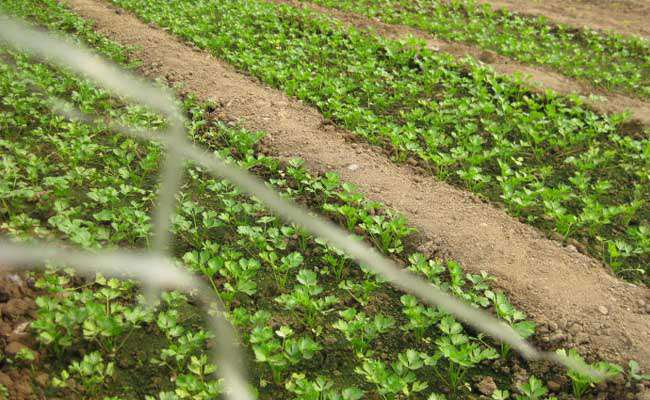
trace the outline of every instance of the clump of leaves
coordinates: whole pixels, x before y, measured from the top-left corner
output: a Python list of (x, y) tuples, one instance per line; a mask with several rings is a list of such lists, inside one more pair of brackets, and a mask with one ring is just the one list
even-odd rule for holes
[[(486, 297), (491, 301), (494, 306), (495, 311), (498, 317), (506, 321), (522, 338), (526, 339), (532, 336), (535, 332), (535, 322), (526, 319), (526, 315), (522, 311), (515, 309), (504, 294), (500, 292), (493, 292), (489, 290), (485, 292)], [(507, 357), (510, 351), (510, 346), (503, 343), (501, 345), (501, 357)]]
[(485, 360), (495, 359), (499, 357), (498, 353), (491, 347), (483, 347), (478, 340), (472, 340), (469, 336), (465, 334), (462, 325), (450, 316), (443, 317), (438, 326), (443, 335), (436, 340), (440, 356), (446, 360), (446, 375), (442, 375), (436, 371), (441, 380), (455, 393), (459, 386), (464, 380), (465, 375), (469, 370)]
[[(518, 388), (522, 395), (515, 395), (516, 400), (541, 400), (548, 393), (548, 389), (541, 380), (534, 376), (531, 376), (525, 383), (518, 387)], [(554, 397), (548, 400), (555, 399)]]
[(370, 383), (374, 384), (379, 394), (386, 399), (397, 399), (399, 395), (407, 396), (424, 391), (429, 386), (426, 382), (419, 380), (415, 372), (423, 367), (428, 357), (426, 354), (418, 352), (414, 350), (408, 350), (404, 355), (400, 354), (399, 360), (389, 365), (381, 361), (372, 359), (365, 359), (360, 366), (355, 368), (355, 372), (363, 377)]
[(600, 361), (594, 364), (589, 365), (585, 361), (578, 353), (575, 349), (570, 349), (568, 352), (562, 348), (556, 351), (560, 356), (567, 357), (572, 361), (580, 365), (587, 365), (602, 375), (601, 377), (582, 374), (581, 372), (574, 370), (569, 370), (567, 374), (572, 383), (573, 393), (577, 399), (581, 399), (586, 392), (597, 384), (607, 379), (610, 379), (620, 374), (623, 370), (621, 366), (604, 361)]
[(322, 376), (318, 376), (313, 380), (309, 380), (303, 373), (294, 373), (285, 385), (287, 391), (295, 395), (295, 400), (359, 400), (363, 398), (364, 394), (362, 390), (355, 387), (350, 387), (339, 390), (334, 387), (334, 383), (328, 378)]
[(321, 331), (315, 323), (318, 315), (328, 313), (333, 310), (333, 306), (339, 302), (338, 298), (332, 295), (320, 296), (323, 292), (323, 287), (318, 284), (318, 278), (316, 272), (311, 270), (301, 269), (298, 273), (296, 278), (299, 284), (295, 286), (291, 292), (277, 297), (275, 300), (285, 308), (290, 311), (296, 310), (302, 313), (306, 320), (308, 326), (317, 332)]
[(70, 291), (59, 285), (67, 280), (56, 278), (56, 273), (54, 280), (40, 279), (36, 285), (55, 293), (62, 293), (65, 289), (67, 296), (40, 296), (35, 300), (38, 307), (37, 318), (31, 325), (37, 334), (38, 340), (60, 354), (66, 349), (79, 344), (81, 339), (96, 342), (105, 354), (116, 354), (124, 343), (123, 338), (153, 319), (151, 310), (140, 304), (129, 304), (124, 301), (133, 295), (133, 283), (115, 279), (106, 279), (98, 274), (94, 283), (81, 290)]
[(650, 381), (650, 374), (643, 374), (640, 369), (638, 362), (634, 360), (630, 360), (628, 364), (629, 368), (629, 374), (632, 379), (636, 381)]
[(59, 377), (52, 377), (52, 386), (59, 388), (67, 388), (77, 393), (81, 392), (91, 396), (99, 392), (102, 386), (106, 384), (112, 377), (114, 372), (114, 362), (105, 362), (99, 352), (93, 352), (85, 355), (81, 361), (73, 361), (68, 368), (62, 371)]
[(299, 363), (303, 360), (308, 360), (314, 357), (315, 354), (322, 349), (322, 346), (309, 337), (305, 336), (294, 338), (294, 332), (289, 326), (283, 326), (274, 332), (272, 329), (266, 326), (257, 326), (251, 333), (250, 338), (256, 361), (268, 365), (271, 371), (275, 383), (280, 384), (283, 378), (282, 374), (291, 365), (295, 365)]
[(363, 312), (359, 312), (354, 308), (348, 308), (338, 313), (341, 318), (336, 321), (333, 325), (334, 328), (343, 333), (346, 339), (351, 345), (355, 352), (359, 355), (366, 353), (372, 342), (380, 335), (389, 331), (395, 324), (395, 319), (381, 314), (376, 314), (373, 318), (369, 317)]

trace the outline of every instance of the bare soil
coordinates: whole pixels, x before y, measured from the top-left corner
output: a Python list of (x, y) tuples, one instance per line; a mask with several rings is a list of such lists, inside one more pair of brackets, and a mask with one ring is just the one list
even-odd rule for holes
[(506, 8), (514, 12), (527, 15), (545, 16), (553, 21), (577, 27), (585, 27), (598, 30), (611, 31), (626, 35), (633, 35), (650, 38), (650, 2), (646, 0), (478, 0), (479, 3), (487, 3), (496, 8)]
[[(31, 286), (28, 278), (21, 274), (7, 272), (0, 268), (0, 355), (13, 359), (17, 352), (24, 348), (34, 351), (36, 345), (27, 325), (35, 318), (36, 305), (34, 301), (36, 293)], [(10, 400), (28, 400), (42, 398), (42, 390), (49, 380), (49, 375), (41, 370), (31, 370), (25, 365), (16, 364), (12, 365), (5, 359), (0, 361), (0, 383), (8, 389)]]
[(351, 134), (326, 123), (317, 111), (240, 73), (208, 54), (183, 43), (164, 31), (145, 24), (129, 13), (119, 10), (100, 0), (68, 0), (67, 4), (85, 18), (95, 21), (97, 31), (116, 41), (137, 47), (134, 57), (145, 62), (141, 72), (152, 77), (165, 77), (169, 83), (180, 84), (188, 91), (219, 104), (214, 116), (250, 129), (268, 133), (265, 145), (270, 152), (281, 157), (302, 157), (314, 171), (336, 171), (345, 180), (358, 186), (369, 198), (383, 202), (403, 213), (422, 233), (421, 250), (431, 255), (452, 256), (473, 272), (484, 270), (498, 277), (498, 284), (507, 291), (515, 303), (542, 325), (543, 341), (550, 345), (568, 347), (580, 343), (580, 351), (603, 358), (621, 362), (634, 357), (646, 369), (650, 369), (650, 307), (650, 289), (627, 283), (611, 276), (599, 262), (578, 252), (574, 246), (564, 247), (533, 228), (519, 222), (493, 206), (483, 203), (470, 194), (424, 175), (414, 166), (393, 164), (378, 148), (355, 142)]
[(436, 39), (426, 32), (407, 26), (392, 24), (388, 24), (356, 14), (341, 11), (295, 0), (267, 0), (276, 3), (286, 4), (296, 7), (306, 8), (333, 17), (347, 25), (366, 30), (371, 30), (384, 37), (398, 40), (413, 36), (423, 40), (429, 49), (451, 54), (458, 58), (471, 57), (493, 68), (496, 72), (506, 75), (520, 74), (531, 88), (541, 93), (549, 89), (561, 94), (577, 94), (583, 96), (597, 95), (597, 98), (585, 98), (585, 104), (598, 112), (609, 114), (630, 111), (632, 119), (631, 124), (637, 125), (650, 126), (650, 102), (623, 94), (609, 92), (602, 88), (595, 87), (583, 81), (573, 79), (540, 66), (522, 64), (507, 57), (501, 56), (492, 51), (486, 51), (474, 46), (457, 42), (452, 42)]

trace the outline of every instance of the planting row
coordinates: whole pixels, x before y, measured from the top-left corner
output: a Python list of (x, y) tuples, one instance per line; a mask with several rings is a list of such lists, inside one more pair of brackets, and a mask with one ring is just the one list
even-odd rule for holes
[(521, 16), (504, 9), (495, 10), (487, 4), (478, 4), (472, 0), (449, 1), (369, 0), (358, 1), (348, 0), (301, 0), (378, 19), (386, 23), (407, 25), (428, 32), (441, 39), (469, 43), (525, 63), (547, 66), (571, 77), (582, 79), (597, 87), (624, 91), (632, 95), (650, 99), (650, 43), (644, 39), (555, 24), (543, 17)]
[[(505, 347), (463, 327), (444, 311), (422, 305), (416, 299), (393, 290), (377, 276), (356, 265), (336, 249), (271, 215), (259, 202), (244, 195), (230, 183), (212, 178), (197, 168), (189, 168), (173, 223), (175, 256), (210, 283), (229, 311), (229, 318), (242, 332), (253, 382), (261, 398), (336, 399), (385, 398), (462, 398), (471, 396), (475, 379), (493, 380), (492, 399), (538, 399), (550, 392), (541, 379), (559, 372), (542, 365), (537, 378), (521, 368), (527, 366)], [(109, 133), (104, 126), (72, 123), (48, 111), (49, 96), (63, 97), (85, 110), (132, 126), (161, 128), (165, 121), (137, 106), (126, 106), (90, 84), (3, 49), (0, 66), (0, 145), (3, 149), (0, 167), (1, 231), (19, 240), (59, 238), (85, 248), (145, 246), (151, 231), (149, 214), (154, 203), (161, 148), (154, 144), (143, 144)], [(31, 329), (38, 341), (38, 348), (25, 348), (3, 362), (3, 368), (29, 368), (36, 374), (47, 366), (50, 380), (43, 390), (46, 397), (122, 399), (214, 399), (223, 391), (223, 383), (213, 375), (219, 368), (208, 361), (207, 350), (217, 338), (205, 330), (193, 300), (177, 293), (166, 293), (158, 306), (146, 306), (133, 283), (98, 277), (93, 281), (81, 280), (66, 269), (54, 267), (36, 278), (36, 286), (44, 291)], [(457, 263), (449, 260), (435, 260), (411, 250), (412, 232), (403, 219), (376, 203), (368, 201), (334, 175), (312, 176), (296, 160), (283, 164), (256, 151), (260, 135), (224, 125), (209, 116), (210, 107), (186, 98), (183, 105), (188, 114), (190, 138), (259, 175), (285, 195), (327, 215), (413, 271), (480, 308), (489, 308), (526, 337), (534, 335), (534, 325), (501, 294), (490, 289), (490, 276), (465, 274)], [(88, 24), (66, 12), (57, 2), (22, 1), (14, 11), (70, 30), (117, 59), (125, 59), (123, 50), (95, 35)], [(593, 389), (594, 381), (571, 370), (561, 391), (572, 391), (577, 398)], [(623, 368), (600, 361), (594, 366), (610, 376), (620, 375)], [(634, 367), (627, 375), (632, 379), (645, 379)], [(506, 371), (520, 370), (516, 381)]]
[(440, 178), (463, 186), (491, 200), (503, 203), (511, 214), (564, 238), (576, 238), (622, 276), (642, 280), (650, 264), (650, 230), (648, 225), (650, 189), (650, 142), (643, 128), (623, 126), (623, 117), (599, 115), (582, 106), (578, 99), (532, 93), (515, 81), (472, 63), (461, 63), (446, 55), (431, 52), (414, 41), (406, 43), (391, 41), (344, 27), (328, 18), (305, 10), (253, 0), (207, 1), (113, 0), (116, 4), (129, 8), (147, 21), (153, 21), (268, 83), (318, 107), (324, 115), (370, 142), (388, 147), (396, 160), (403, 161), (413, 156)]

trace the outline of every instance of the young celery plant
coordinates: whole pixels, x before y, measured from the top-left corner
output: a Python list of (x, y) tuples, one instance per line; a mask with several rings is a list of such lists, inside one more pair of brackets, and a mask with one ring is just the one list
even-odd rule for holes
[(82, 386), (85, 394), (92, 395), (98, 393), (114, 374), (114, 362), (106, 363), (99, 352), (93, 352), (85, 355), (81, 361), (73, 361), (68, 368), (62, 371), (60, 375), (52, 378), (52, 385), (57, 388), (67, 388), (71, 390), (76, 391), (69, 383), (69, 379), (72, 379)]
[(437, 286), (441, 286), (442, 284), (441, 276), (446, 270), (443, 264), (437, 261), (428, 259), (420, 253), (414, 253), (409, 256), (409, 263), (408, 269), (411, 271), (424, 276), (432, 283)]
[[(543, 399), (548, 392), (548, 388), (543, 384), (543, 382), (534, 376), (531, 376), (527, 382), (518, 387), (522, 394), (515, 396), (515, 400), (539, 400)], [(550, 398), (547, 398), (547, 400), (556, 400), (555, 396)]]
[(326, 314), (333, 310), (333, 306), (338, 303), (338, 298), (332, 295), (328, 295), (324, 297), (317, 297), (323, 292), (323, 288), (318, 283), (316, 272), (309, 270), (301, 269), (297, 275), (298, 285), (294, 286), (293, 291), (279, 296), (274, 300), (285, 307), (288, 311), (299, 310), (303, 315), (307, 324), (311, 330), (319, 334), (323, 327), (317, 326), (316, 319), (319, 314)]
[(439, 328), (443, 332), (443, 336), (436, 340), (440, 355), (447, 360), (447, 373), (445, 378), (435, 370), (441, 380), (446, 383), (454, 396), (455, 396), (461, 382), (464, 382), (464, 378), (468, 370), (474, 367), (483, 361), (498, 358), (498, 353), (492, 348), (482, 348), (479, 343), (470, 339), (467, 335), (463, 334), (463, 328), (452, 316), (447, 316), (442, 318), (439, 324)]
[(196, 332), (185, 332), (170, 342), (169, 346), (162, 349), (160, 353), (160, 357), (152, 359), (152, 363), (158, 365), (166, 365), (173, 371), (179, 373), (183, 371), (188, 360), (205, 347), (207, 341), (214, 336), (203, 330)]
[[(606, 379), (610, 379), (620, 374), (624, 370), (618, 365), (602, 361), (589, 365), (589, 366), (602, 374), (602, 377), (597, 377), (589, 375), (585, 375), (575, 370), (568, 370), (567, 375), (571, 379), (574, 396), (578, 399), (582, 399), (582, 396), (592, 387)], [(570, 358), (573, 362), (584, 365), (586, 364), (584, 360), (575, 349), (570, 349), (568, 352), (562, 348), (556, 351), (561, 356)]]
[(188, 373), (184, 373), (177, 376), (175, 380), (175, 394), (181, 399), (194, 399), (205, 400), (219, 398), (224, 392), (225, 388), (222, 379), (212, 379), (211, 376), (216, 372), (216, 366), (210, 363), (206, 354), (198, 356), (192, 356), (187, 366)]
[(634, 360), (630, 360), (628, 364), (629, 368), (629, 375), (632, 380), (640, 382), (646, 381), (650, 381), (650, 374), (643, 374), (640, 369), (638, 362)]
[(427, 383), (419, 380), (415, 372), (424, 366), (430, 364), (426, 361), (429, 355), (410, 349), (400, 354), (397, 361), (392, 363), (389, 368), (383, 361), (366, 358), (361, 365), (355, 368), (356, 373), (363, 376), (368, 382), (374, 384), (378, 392), (383, 399), (393, 400), (404, 396), (407, 398), (426, 389), (428, 385)]
[[(485, 295), (492, 303), (498, 317), (506, 321), (522, 338), (526, 339), (534, 334), (536, 325), (533, 321), (526, 320), (526, 316), (523, 312), (516, 309), (514, 307), (503, 293), (499, 292), (494, 292), (490, 290), (486, 290)], [(509, 354), (510, 350), (510, 346), (502, 342), (501, 347), (501, 357), (506, 358)]]
[(256, 326), (251, 333), (250, 339), (257, 362), (267, 364), (271, 371), (275, 383), (279, 385), (282, 381), (282, 375), (289, 365), (295, 365), (299, 363), (303, 360), (308, 360), (314, 357), (315, 354), (322, 349), (321, 345), (310, 338), (306, 336), (298, 338), (293, 338), (294, 331), (289, 326), (283, 326), (274, 332), (272, 329), (266, 326)]
[(318, 238), (314, 240), (324, 248), (324, 253), (321, 259), (325, 263), (326, 267), (332, 270), (337, 280), (341, 280), (343, 277), (343, 273), (350, 259), (345, 253), (334, 247), (328, 245), (328, 243)]
[(441, 319), (444, 314), (437, 310), (421, 305), (413, 295), (403, 295), (400, 299), (404, 307), (402, 312), (408, 319), (408, 323), (400, 328), (406, 331), (413, 331), (417, 340), (423, 340), (426, 330), (437, 323)]
[(218, 270), (220, 275), (227, 279), (223, 286), (223, 291), (218, 293), (226, 305), (230, 304), (234, 298), (239, 293), (243, 293), (249, 296), (254, 295), (257, 291), (257, 284), (254, 278), (261, 267), (260, 263), (257, 259), (251, 258), (239, 258), (238, 260), (230, 259), (223, 260), (221, 257), (216, 258), (224, 263)]
[(217, 296), (220, 292), (215, 283), (214, 277), (223, 266), (223, 259), (217, 256), (218, 252), (218, 247), (209, 246), (209, 247), (199, 251), (199, 250), (188, 252), (183, 255), (182, 260), (189, 269), (206, 277), (210, 283), (214, 291)]
[(388, 332), (395, 324), (395, 320), (382, 314), (378, 314), (373, 318), (368, 317), (364, 312), (358, 312), (353, 308), (348, 308), (339, 312), (340, 319), (333, 324), (333, 327), (341, 332), (352, 346), (356, 354), (360, 356), (369, 354), (368, 350), (372, 341), (376, 339), (381, 334)]
[(275, 278), (278, 289), (283, 293), (286, 289), (290, 272), (296, 269), (302, 265), (304, 258), (302, 254), (298, 252), (293, 252), (281, 258), (279, 258), (278, 254), (274, 252), (261, 252), (259, 255), (261, 259), (270, 265), (273, 274)]
[(309, 380), (304, 373), (293, 373), (290, 379), (286, 382), (285, 387), (289, 392), (297, 396), (295, 400), (360, 400), (364, 395), (365, 392), (355, 387), (350, 387), (338, 390), (334, 387), (334, 383), (329, 379), (320, 375), (314, 380)]
[(379, 283), (375, 280), (364, 279), (361, 283), (357, 283), (352, 280), (346, 280), (339, 283), (339, 288), (347, 291), (350, 296), (362, 306), (365, 307), (369, 303), (371, 295), (380, 287)]

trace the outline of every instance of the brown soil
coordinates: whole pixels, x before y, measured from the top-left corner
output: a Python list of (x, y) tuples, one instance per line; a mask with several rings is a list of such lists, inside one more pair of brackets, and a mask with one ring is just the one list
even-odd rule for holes
[[(35, 349), (35, 342), (28, 329), (28, 325), (35, 317), (36, 306), (34, 300), (36, 293), (30, 286), (26, 277), (21, 274), (4, 272), (0, 266), (0, 328), (0, 353), (6, 358), (13, 359), (17, 352), (24, 348)], [(8, 389), (10, 400), (28, 400), (42, 398), (42, 389), (48, 381), (48, 375), (42, 372), (32, 371), (27, 367), (18, 364), (12, 365), (3, 359), (0, 363), (0, 383)]]
[(584, 96), (597, 95), (598, 99), (585, 99), (585, 103), (597, 112), (609, 114), (630, 111), (633, 120), (638, 121), (634, 125), (650, 126), (650, 102), (621, 94), (608, 92), (604, 89), (591, 86), (587, 83), (569, 78), (559, 73), (537, 66), (523, 64), (506, 57), (501, 56), (494, 52), (483, 50), (477, 47), (457, 42), (451, 42), (435, 39), (427, 33), (417, 29), (401, 25), (388, 24), (362, 16), (295, 0), (267, 0), (271, 2), (286, 4), (296, 7), (304, 7), (320, 13), (329, 15), (348, 25), (361, 29), (371, 30), (387, 38), (394, 39), (404, 39), (411, 35), (425, 41), (429, 49), (450, 53), (458, 58), (471, 57), (493, 68), (496, 72), (506, 75), (521, 74), (527, 84), (534, 90), (541, 92), (549, 89), (562, 94), (576, 94)]
[(587, 27), (593, 29), (611, 31), (627, 35), (636, 35), (650, 39), (650, 2), (645, 0), (506, 0), (477, 0), (481, 3), (487, 3), (496, 8), (505, 8), (518, 13), (528, 15), (543, 15), (553, 21), (579, 27)]
[(413, 167), (394, 164), (376, 148), (352, 142), (352, 135), (327, 124), (317, 111), (236, 71), (208, 54), (194, 49), (164, 31), (145, 24), (130, 14), (114, 8), (102, 0), (67, 0), (68, 4), (82, 16), (95, 21), (98, 32), (123, 44), (138, 46), (133, 56), (145, 62), (141, 72), (154, 77), (161, 76), (204, 99), (211, 99), (220, 105), (214, 114), (225, 121), (235, 122), (248, 129), (268, 132), (266, 147), (281, 157), (301, 157), (316, 171), (336, 171), (347, 181), (357, 185), (369, 198), (383, 202), (404, 213), (421, 231), (423, 238), (422, 249), (430, 254), (446, 254), (462, 262), (465, 268), (474, 272), (484, 270), (498, 277), (500, 286), (506, 289), (515, 302), (543, 325), (544, 340), (557, 345), (571, 346), (581, 341), (580, 349), (605, 359), (621, 361), (631, 358), (637, 359), (645, 369), (650, 369), (650, 320), (647, 305), (650, 301), (650, 289), (623, 282), (613, 277), (596, 261), (569, 247), (547, 239), (538, 231), (515, 220), (500, 210), (479, 201), (472, 195), (417, 173)]

